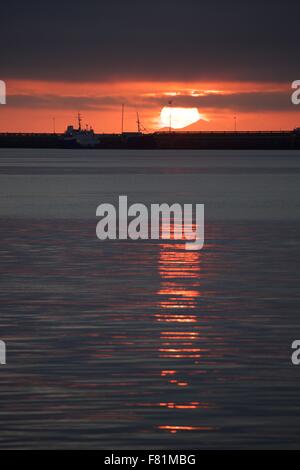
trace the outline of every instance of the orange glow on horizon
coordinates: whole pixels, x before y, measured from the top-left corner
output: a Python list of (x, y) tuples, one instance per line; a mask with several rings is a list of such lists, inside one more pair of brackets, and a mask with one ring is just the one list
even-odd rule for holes
[[(158, 130), (162, 127), (168, 127), (170, 123), (161, 122), (160, 114), (162, 109), (168, 106), (171, 97), (174, 109), (181, 108), (175, 102), (183, 97), (200, 97), (209, 94), (224, 95), (232, 93), (271, 92), (282, 92), (287, 91), (289, 84), (241, 82), (224, 82), (220, 81), (202, 82), (149, 82), (145, 81), (89, 83), (36, 81), (32, 80), (6, 80), (7, 86), (7, 105), (0, 107), (0, 132), (53, 132), (53, 118), (55, 117), (57, 133), (64, 132), (68, 124), (76, 124), (76, 115), (78, 111), (82, 112), (84, 121), (93, 127), (96, 132), (119, 133), (121, 129), (121, 104), (125, 103), (125, 131), (137, 131), (136, 113), (138, 109), (142, 124), (150, 132)], [(299, 126), (299, 120), (293, 106), (290, 111), (274, 112), (269, 111), (253, 112), (216, 108), (200, 108), (185, 105), (178, 123), (174, 116), (172, 127), (180, 129), (185, 125), (192, 124), (191, 130), (234, 130), (234, 114), (237, 115), (238, 130), (269, 130), (292, 129)], [(199, 116), (208, 119), (194, 122), (198, 111)]]

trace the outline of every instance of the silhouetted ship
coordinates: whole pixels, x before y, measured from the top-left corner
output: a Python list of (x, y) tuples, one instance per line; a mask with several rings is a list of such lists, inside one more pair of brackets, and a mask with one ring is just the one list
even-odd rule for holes
[(70, 125), (68, 126), (66, 131), (61, 138), (62, 142), (66, 144), (66, 146), (74, 147), (78, 146), (82, 148), (95, 148), (99, 142), (98, 138), (95, 134), (93, 129), (86, 126), (86, 128), (82, 130), (82, 120), (81, 115), (82, 114), (78, 113), (78, 127), (77, 129)]
[(214, 149), (225, 150), (293, 150), (300, 149), (300, 128), (289, 131), (267, 131), (255, 132), (251, 131), (217, 132), (209, 132), (205, 131), (197, 132), (156, 132), (152, 133), (132, 132), (125, 132), (118, 134), (95, 134), (91, 128), (81, 129), (81, 121), (77, 129), (70, 125), (64, 134), (46, 134), (4, 133), (0, 134), (0, 147), (5, 148), (68, 148), (79, 149), (83, 148), (104, 149), (183, 149), (206, 150)]

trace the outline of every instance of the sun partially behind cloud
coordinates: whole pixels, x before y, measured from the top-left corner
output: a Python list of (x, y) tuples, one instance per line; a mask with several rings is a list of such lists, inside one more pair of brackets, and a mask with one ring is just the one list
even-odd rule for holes
[(176, 107), (166, 106), (162, 108), (160, 115), (160, 119), (161, 127), (169, 127), (173, 129), (181, 129), (195, 123), (199, 121), (202, 117), (197, 108), (190, 108)]

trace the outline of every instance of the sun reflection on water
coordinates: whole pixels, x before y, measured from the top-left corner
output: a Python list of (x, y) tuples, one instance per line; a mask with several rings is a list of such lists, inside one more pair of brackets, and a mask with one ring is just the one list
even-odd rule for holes
[[(156, 321), (161, 323), (159, 357), (169, 365), (173, 363), (175, 367), (165, 368), (160, 374), (162, 379), (169, 385), (189, 392), (193, 384), (183, 376), (190, 366), (198, 363), (207, 350), (201, 347), (201, 330), (198, 324), (197, 308), (199, 308), (198, 302), (201, 297), (201, 251), (192, 252), (184, 250), (184, 245), (175, 243), (160, 244), (160, 250), (158, 266), (161, 282), (160, 288), (157, 293), (159, 300), (158, 304), (159, 312), (155, 316)], [(161, 401), (158, 406), (171, 412), (183, 412), (180, 423), (172, 424), (158, 425), (157, 429), (173, 434), (179, 431), (212, 431), (213, 427), (181, 425), (181, 420), (186, 418), (185, 413), (194, 410), (208, 409), (210, 405), (206, 402), (202, 402), (197, 399), (193, 400), (184, 400), (191, 393), (180, 392), (180, 401), (171, 400)], [(169, 420), (173, 421), (175, 417), (171, 415)]]

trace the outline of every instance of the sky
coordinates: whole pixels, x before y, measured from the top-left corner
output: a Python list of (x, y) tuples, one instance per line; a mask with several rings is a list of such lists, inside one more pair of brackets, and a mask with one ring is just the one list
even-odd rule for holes
[[(290, 129), (300, 126), (300, 108), (291, 104), (291, 83), (300, 78), (299, 49), (299, 30), (300, 2), (269, 0), (260, 1), (210, 0), (117, 1), (87, 0), (81, 3), (67, 0), (41, 2), (36, 0), (11, 1), (1, 6), (0, 50), (0, 79), (7, 83), (7, 105), (0, 107), (0, 131), (52, 132), (55, 122), (55, 130), (61, 132), (70, 124), (75, 124), (78, 111), (82, 113), (84, 122), (94, 127), (97, 132), (121, 132), (121, 105), (125, 104), (125, 130), (136, 130), (137, 112), (144, 127), (150, 132), (168, 126), (167, 119), (161, 120), (161, 109), (173, 106), (173, 125), (180, 125), (181, 110), (193, 110), (193, 120), (197, 109), (200, 119), (187, 128), (193, 130), (232, 130), (236, 127), (241, 130)], [(177, 111), (180, 123), (175, 120)]]

